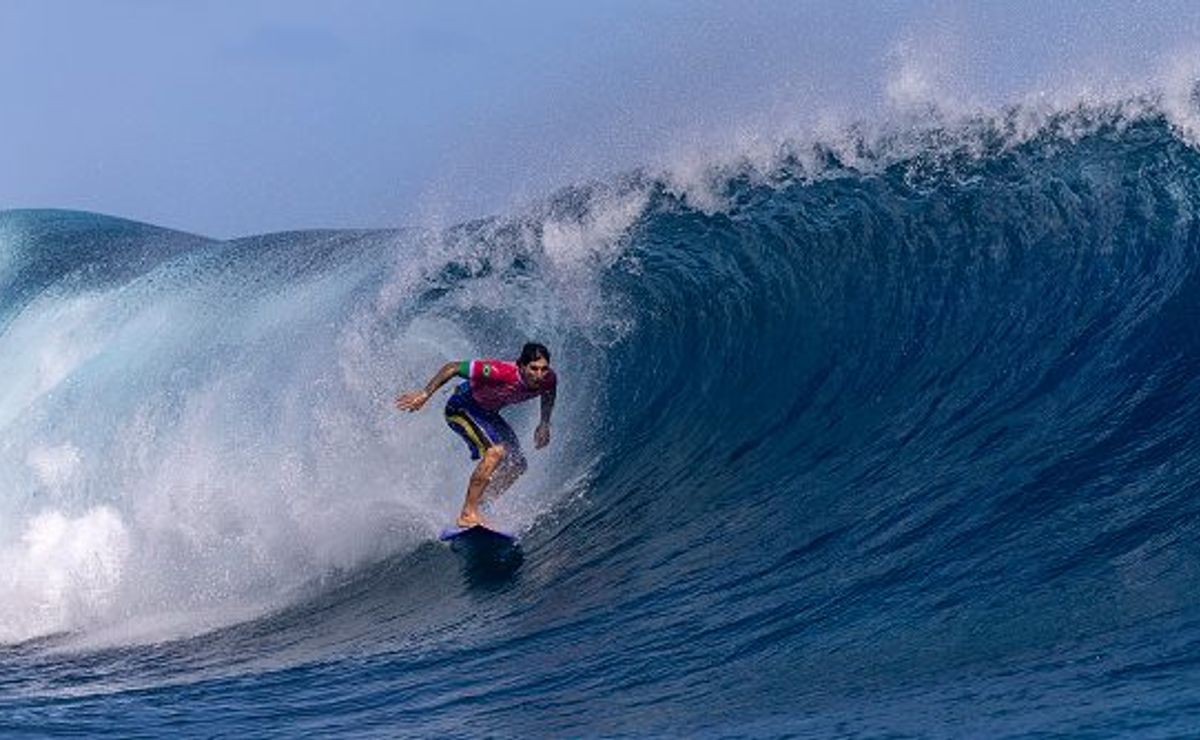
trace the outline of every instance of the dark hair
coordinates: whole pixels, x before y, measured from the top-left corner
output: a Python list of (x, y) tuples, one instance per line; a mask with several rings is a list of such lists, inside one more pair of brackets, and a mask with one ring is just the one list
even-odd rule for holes
[(543, 359), (550, 362), (550, 352), (545, 346), (539, 343), (529, 342), (523, 346), (520, 356), (517, 361), (518, 365), (524, 366), (538, 359)]

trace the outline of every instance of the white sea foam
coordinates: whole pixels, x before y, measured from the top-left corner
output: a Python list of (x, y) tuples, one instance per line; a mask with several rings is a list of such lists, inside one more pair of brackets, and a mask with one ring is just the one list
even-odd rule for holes
[(548, 218), (542, 225), (542, 248), (552, 263), (560, 269), (571, 269), (578, 265), (596, 262), (608, 267), (620, 252), (621, 239), (643, 212), (647, 202), (647, 196), (643, 191), (632, 189), (625, 192), (615, 193), (598, 200), (581, 217), (564, 219)]
[(37, 446), (30, 450), (27, 457), (27, 463), (34, 471), (39, 481), (43, 486), (54, 489), (60, 488), (76, 477), (81, 461), (79, 449), (71, 443), (55, 446)]
[(1164, 58), (1160, 65), (1159, 77), (1162, 89), (1162, 107), (1175, 129), (1193, 146), (1200, 147), (1200, 49), (1190, 48), (1176, 51)]
[(5, 333), (5, 345), (14, 350), (0, 354), (0, 376), (6, 380), (0, 384), (0, 427), (7, 423), (40, 397), (51, 392), (77, 368), (102, 349), (105, 329), (100, 317), (104, 315), (105, 307), (95, 296), (79, 295), (69, 298), (47, 297), (33, 305), (14, 320)]
[(110, 506), (97, 506), (74, 518), (55, 510), (41, 512), (30, 519), (17, 541), (0, 549), (0, 642), (9, 642), (73, 629), (93, 615), (110, 609), (126, 569), (130, 552), (129, 533), (119, 514)]

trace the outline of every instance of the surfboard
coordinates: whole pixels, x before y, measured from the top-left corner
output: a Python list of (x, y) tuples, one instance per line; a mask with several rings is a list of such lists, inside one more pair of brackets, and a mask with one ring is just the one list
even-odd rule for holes
[(449, 527), (442, 532), (440, 539), (448, 544), (452, 550), (464, 558), (469, 567), (482, 568), (488, 572), (484, 575), (501, 575), (515, 570), (521, 563), (524, 557), (515, 535), (479, 525), (467, 528), (457, 527)]
[(517, 540), (515, 535), (502, 531), (489, 528), (482, 525), (475, 525), (470, 527), (449, 527), (443, 530), (439, 538), (440, 540), (452, 543), (469, 543), (476, 545), (511, 546), (516, 544)]
[(449, 527), (441, 533), (440, 538), (461, 560), (466, 578), (472, 586), (489, 587), (508, 582), (522, 565), (524, 557), (521, 545), (514, 534), (478, 525), (469, 528)]

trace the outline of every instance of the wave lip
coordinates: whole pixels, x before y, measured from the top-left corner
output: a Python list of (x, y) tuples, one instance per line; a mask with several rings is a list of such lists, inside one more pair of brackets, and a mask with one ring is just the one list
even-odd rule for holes
[(93, 285), (117, 284), (192, 249), (211, 243), (205, 238), (133, 221), (93, 213), (48, 209), (0, 210), (0, 294), (4, 299), (0, 306), (0, 321), (41, 292), (58, 282), (69, 278), (79, 283)]

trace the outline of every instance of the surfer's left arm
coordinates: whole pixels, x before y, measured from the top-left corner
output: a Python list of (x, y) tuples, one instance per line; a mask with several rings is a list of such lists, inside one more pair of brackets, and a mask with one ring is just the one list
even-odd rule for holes
[(550, 420), (555, 401), (556, 390), (552, 388), (541, 395), (541, 420), (535, 431), (535, 447), (539, 449), (544, 447), (549, 444), (550, 438)]

